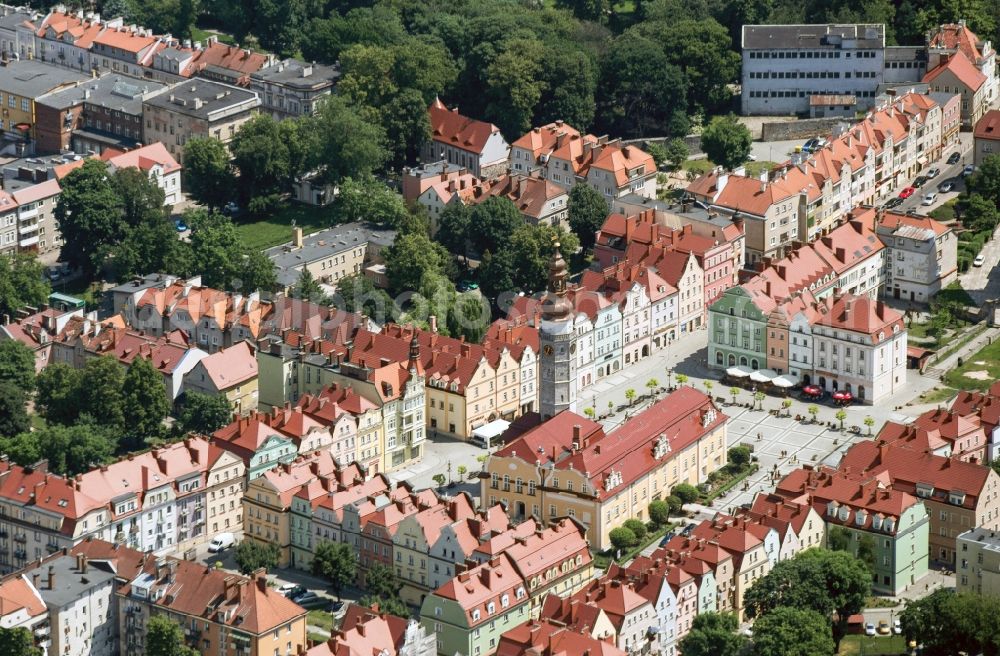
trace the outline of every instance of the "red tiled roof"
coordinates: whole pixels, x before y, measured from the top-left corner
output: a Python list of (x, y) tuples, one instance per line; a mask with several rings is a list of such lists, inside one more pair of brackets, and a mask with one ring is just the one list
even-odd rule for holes
[(963, 24), (950, 23), (939, 26), (930, 38), (928, 45), (931, 48), (938, 48), (961, 51), (971, 62), (976, 62), (982, 55), (978, 47), (980, 41), (979, 37)]
[(535, 656), (575, 656), (585, 654), (592, 656), (626, 656), (626, 652), (619, 649), (608, 640), (599, 640), (591, 636), (589, 628), (572, 628), (543, 616), (537, 620), (532, 619), (509, 630), (500, 636), (495, 656), (520, 656), (529, 653)]
[(974, 138), (979, 139), (1000, 140), (1000, 110), (992, 109), (986, 112), (976, 123), (974, 131)]
[(439, 99), (435, 99), (428, 111), (431, 125), (432, 139), (478, 155), (482, 153), (490, 137), (500, 131), (495, 125), (469, 118), (458, 113), (457, 107), (450, 111)]
[(955, 52), (948, 60), (926, 74), (922, 80), (923, 84), (932, 82), (945, 71), (951, 72), (960, 83), (974, 91), (978, 90), (986, 81), (986, 77), (970, 60), (963, 52)]

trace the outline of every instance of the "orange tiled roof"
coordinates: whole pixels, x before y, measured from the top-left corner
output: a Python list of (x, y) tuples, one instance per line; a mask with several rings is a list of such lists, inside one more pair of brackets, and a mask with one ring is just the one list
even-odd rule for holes
[(449, 110), (437, 97), (428, 110), (433, 140), (477, 154), (482, 153), (490, 137), (494, 134), (499, 133), (499, 128), (489, 123), (469, 118), (458, 113), (457, 107)]
[(963, 52), (955, 52), (948, 60), (926, 74), (922, 80), (923, 83), (931, 83), (945, 71), (951, 72), (960, 83), (974, 91), (978, 90), (986, 81), (986, 77)]

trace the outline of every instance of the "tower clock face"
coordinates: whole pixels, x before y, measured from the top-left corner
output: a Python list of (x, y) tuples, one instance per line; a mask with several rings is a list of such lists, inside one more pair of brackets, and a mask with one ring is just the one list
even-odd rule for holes
[(553, 354), (553, 349), (551, 345), (546, 345), (543, 350), (545, 355), (550, 356)]

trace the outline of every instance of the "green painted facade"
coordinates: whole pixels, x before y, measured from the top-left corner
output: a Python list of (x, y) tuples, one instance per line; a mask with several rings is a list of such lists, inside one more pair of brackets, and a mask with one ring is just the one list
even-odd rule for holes
[(248, 481), (256, 478), (281, 463), (291, 462), (297, 455), (297, 446), (291, 439), (275, 433), (268, 437), (265, 441), (251, 457), (248, 469)]
[(747, 366), (754, 370), (766, 368), (767, 364), (766, 349), (766, 338), (767, 316), (756, 306), (748, 293), (741, 287), (734, 287), (727, 290), (709, 308), (708, 365), (713, 368), (723, 369), (736, 365)]
[(832, 530), (840, 529), (846, 532), (848, 539), (848, 550), (856, 557), (864, 539), (868, 538), (874, 553), (874, 567), (872, 588), (875, 593), (897, 596), (909, 586), (918, 582), (928, 573), (928, 557), (929, 519), (925, 506), (921, 503), (916, 503), (902, 513), (894, 535), (882, 530), (863, 530), (833, 522), (827, 522), (827, 541)]
[(456, 601), (429, 594), (425, 599), (420, 612), (421, 623), (428, 632), (435, 631), (437, 638), (437, 653), (442, 656), (484, 656), (495, 651), (501, 635), (507, 631), (529, 620), (531, 616), (529, 598), (526, 594), (521, 600), (515, 600), (514, 589), (510, 588), (511, 605), (505, 609), (497, 608), (498, 612), (492, 615), (482, 614), (478, 622), (473, 620)]

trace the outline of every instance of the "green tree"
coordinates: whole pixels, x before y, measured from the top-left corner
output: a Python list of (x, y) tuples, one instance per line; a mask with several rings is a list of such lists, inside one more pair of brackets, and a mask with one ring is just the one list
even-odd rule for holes
[(469, 236), (471, 221), (471, 209), (463, 203), (453, 203), (446, 206), (438, 218), (436, 232), (433, 237), (448, 250), (457, 255), (465, 256), (469, 241)]
[(741, 471), (747, 467), (751, 462), (752, 456), (750, 449), (744, 445), (738, 445), (728, 449), (728, 460), (736, 469)]
[(754, 655), (762, 656), (832, 656), (836, 650), (828, 619), (814, 610), (782, 606), (756, 620), (753, 630)]
[(570, 227), (579, 239), (582, 246), (589, 249), (593, 247), (597, 233), (603, 225), (609, 214), (609, 204), (602, 194), (588, 184), (578, 184), (573, 187), (570, 193), (567, 207)]
[(232, 170), (229, 152), (221, 141), (214, 138), (192, 138), (185, 144), (183, 157), (184, 165), (184, 188), (192, 198), (212, 209), (218, 210), (234, 197), (235, 178)]
[(666, 497), (665, 502), (667, 503), (671, 515), (676, 515), (682, 511), (683, 503), (680, 498), (672, 494)]
[(365, 589), (368, 593), (377, 597), (388, 598), (393, 598), (397, 597), (402, 586), (402, 582), (397, 577), (393, 569), (379, 562), (373, 562), (368, 568), (365, 574)]
[(678, 386), (683, 386), (687, 384), (690, 378), (685, 374), (677, 374), (676, 377)]
[(357, 566), (357, 557), (352, 547), (346, 543), (320, 542), (316, 547), (312, 563), (312, 573), (328, 580), (335, 591), (339, 599), (344, 587), (354, 582)]
[(636, 391), (631, 388), (625, 390), (625, 397), (629, 404), (629, 406), (633, 404), (636, 397)]
[(291, 167), (291, 158), (287, 139), (289, 135), (270, 114), (262, 113), (255, 116), (241, 126), (229, 144), (234, 166), (239, 172), (238, 184), (241, 199), (247, 206), (254, 197), (276, 195), (285, 191), (293, 178), (294, 172)]
[(869, 535), (862, 535), (858, 543), (856, 556), (858, 560), (866, 565), (870, 571), (874, 571), (876, 558), (874, 538)]
[(335, 206), (340, 216), (347, 220), (369, 222), (384, 228), (399, 230), (407, 224), (411, 213), (400, 195), (372, 177), (367, 176), (360, 179), (345, 179), (340, 187)]
[(807, 407), (807, 411), (811, 416), (813, 422), (815, 422), (819, 409), (817, 405), (811, 405)]
[(25, 394), (29, 394), (34, 390), (36, 381), (35, 368), (35, 354), (30, 348), (18, 341), (10, 340), (0, 341), (0, 382), (8, 382), (19, 388)]
[(701, 137), (701, 148), (711, 161), (722, 166), (728, 170), (732, 170), (747, 160), (752, 146), (752, 136), (748, 129), (733, 114), (715, 117), (704, 130)]
[(37, 307), (46, 302), (51, 291), (50, 287), (44, 276), (44, 267), (33, 253), (16, 253), (18, 254), (0, 256), (0, 315), (15, 316), (17, 311), (28, 306)]
[(952, 589), (942, 588), (921, 599), (908, 602), (900, 617), (903, 633), (908, 640), (915, 640), (922, 645), (922, 653), (928, 656), (943, 656), (961, 653), (974, 654), (996, 654), (998, 637), (1000, 633), (1000, 597), (970, 593), (955, 593)]
[(30, 430), (31, 424), (30, 418), (27, 412), (27, 399), (22, 389), (9, 381), (0, 380), (0, 437), (13, 436)]
[(380, 168), (388, 160), (387, 141), (383, 127), (364, 118), (357, 108), (351, 106), (338, 94), (334, 94), (322, 103), (313, 127), (319, 138), (313, 164), (320, 173), (322, 180), (335, 183), (347, 177), (362, 177)]
[(110, 461), (114, 453), (114, 444), (100, 427), (87, 423), (78, 423), (71, 426), (51, 425), (32, 432), (23, 432), (10, 439), (0, 441), (0, 450), (9, 455), (13, 461), (23, 466), (29, 466), (43, 459), (48, 461), (48, 470), (53, 473), (70, 477), (86, 472), (92, 468)]
[(480, 281), (480, 290), (488, 299), (497, 300), (502, 293), (515, 291), (518, 286), (514, 280), (517, 275), (515, 257), (514, 253), (509, 249), (502, 249), (494, 254), (488, 250), (483, 253), (478, 271), (478, 277)]
[(380, 324), (389, 321), (394, 321), (398, 314), (398, 309), (386, 291), (376, 288), (374, 284), (368, 277), (360, 273), (340, 279), (337, 284), (337, 290), (332, 300), (334, 306), (347, 312), (358, 312), (364, 314)]
[(423, 277), (429, 273), (450, 277), (455, 276), (455, 267), (451, 255), (439, 244), (431, 241), (426, 235), (416, 234), (399, 235), (394, 243), (385, 252), (386, 273), (392, 294), (400, 294), (404, 292), (417, 290)]
[(874, 418), (870, 416), (866, 416), (863, 421), (864, 425), (868, 428), (868, 435), (872, 435), (872, 427), (874, 426), (875, 422)]
[(81, 373), (78, 385), (73, 393), (78, 405), (80, 415), (89, 416), (97, 424), (108, 429), (115, 439), (121, 436), (125, 427), (125, 404), (123, 390), (126, 374), (115, 357), (107, 355), (87, 360)]
[(70, 172), (59, 182), (62, 190), (57, 203), (55, 212), (63, 242), (60, 259), (74, 268), (80, 267), (86, 277), (92, 278), (104, 265), (114, 248), (128, 236), (129, 228), (123, 216), (121, 199), (116, 194), (105, 163), (98, 159), (87, 159), (82, 166)]
[(435, 483), (437, 487), (444, 487), (446, 481), (446, 477), (442, 474), (436, 474), (431, 478)]
[(731, 396), (733, 401), (734, 406), (736, 404), (736, 400), (741, 391), (740, 387), (733, 386), (728, 390)]
[(480, 343), (488, 330), (491, 318), (489, 304), (483, 297), (473, 292), (460, 295), (448, 315), (448, 328), (451, 336), (464, 336), (468, 343)]
[(291, 292), (292, 298), (302, 299), (318, 303), (322, 301), (324, 294), (322, 289), (307, 267), (303, 267)]
[(417, 160), (422, 148), (431, 137), (431, 127), (426, 103), (420, 93), (414, 89), (404, 89), (381, 108), (381, 121), (386, 134), (390, 152), (388, 160), (390, 165), (398, 170), (408, 163), (413, 163)]
[(198, 656), (199, 652), (187, 646), (184, 641), (184, 635), (181, 626), (165, 615), (155, 614), (149, 618), (147, 625), (145, 651), (148, 656)]
[(43, 650), (35, 646), (34, 642), (34, 638), (29, 630), (23, 627), (15, 628), (0, 628), (0, 656), (43, 656)]
[(556, 6), (570, 10), (576, 18), (584, 21), (603, 22), (607, 21), (607, 14), (610, 12), (612, 3), (610, 0), (556, 0)]
[(541, 99), (535, 109), (534, 125), (548, 124), (557, 120), (562, 120), (580, 130), (587, 130), (593, 121), (595, 112), (595, 94), (597, 86), (598, 72), (595, 58), (589, 53), (576, 48), (570, 42), (546, 42), (542, 76), (544, 82)]
[(611, 543), (616, 550), (623, 551), (637, 544), (638, 540), (634, 532), (625, 526), (612, 529), (609, 533), (609, 538)]
[(825, 618), (831, 618), (835, 613), (838, 618), (833, 634), (838, 642), (846, 632), (848, 618), (862, 610), (870, 591), (871, 575), (866, 565), (846, 552), (815, 548), (800, 553), (791, 559), (779, 562), (768, 574), (754, 583), (746, 592), (744, 603), (748, 617), (762, 617), (771, 614), (781, 607), (808, 609)]
[(274, 264), (261, 250), (246, 249), (242, 257), (242, 263), (239, 269), (239, 278), (233, 281), (232, 288), (248, 292), (273, 290), (277, 284), (277, 279)]
[(519, 135), (530, 129), (535, 110), (547, 87), (542, 75), (546, 50), (542, 41), (524, 35), (515, 35), (499, 44), (499, 50), (486, 69), (486, 95), (489, 100), (484, 115), (494, 123), (507, 135)]
[(1000, 214), (994, 201), (978, 194), (974, 193), (964, 199), (961, 203), (963, 214), (963, 224), (968, 228), (976, 232), (994, 229), (1000, 220)]
[(708, 612), (698, 614), (694, 619), (689, 632), (680, 642), (680, 649), (685, 656), (737, 656), (742, 653), (746, 645), (746, 639), (737, 634), (738, 622), (735, 616), (730, 613), (722, 613)]
[(189, 389), (181, 398), (177, 418), (177, 426), (180, 434), (195, 433), (208, 435), (225, 426), (229, 423), (233, 415), (231, 406), (226, 396), (206, 394)]
[(651, 38), (660, 35), (660, 44), (668, 61), (680, 69), (685, 79), (689, 111), (715, 112), (729, 107), (733, 95), (729, 85), (737, 81), (740, 73), (740, 56), (733, 51), (731, 39), (726, 30), (712, 18), (696, 20), (684, 20), (673, 25), (655, 24), (638, 25), (635, 29), (645, 33)]
[(186, 211), (184, 215), (186, 223), (191, 227), (190, 241), (193, 260), (198, 271), (202, 272), (204, 284), (211, 287), (248, 292), (271, 289), (275, 283), (274, 265), (262, 252), (246, 248), (232, 220), (220, 214), (199, 209)]
[(384, 613), (398, 617), (408, 618), (412, 615), (409, 607), (400, 597), (382, 597), (371, 595), (366, 595), (360, 599), (360, 605), (367, 608), (378, 607), (379, 612)]
[(82, 375), (82, 370), (77, 370), (62, 362), (53, 362), (46, 366), (38, 375), (36, 380), (37, 390), (35, 401), (36, 410), (50, 423), (70, 424), (79, 416), (81, 409), (76, 395)]
[(847, 551), (851, 543), (851, 536), (849, 532), (842, 527), (836, 526), (831, 526), (827, 532), (827, 545), (830, 550), (837, 551)]
[(835, 418), (840, 422), (840, 427), (842, 431), (843, 429), (844, 422), (847, 417), (847, 412), (843, 409), (839, 409), (835, 414)]
[(684, 504), (696, 502), (699, 497), (699, 492), (695, 487), (687, 483), (681, 483), (674, 486), (671, 492), (672, 495), (677, 497)]
[(1000, 204), (1000, 155), (995, 154), (985, 157), (974, 173), (966, 179), (966, 186), (970, 194), (978, 194), (992, 201), (994, 205)]
[(760, 391), (754, 393), (753, 397), (756, 407), (762, 409), (762, 402), (766, 399), (766, 395)]
[(234, 554), (235, 563), (242, 574), (249, 574), (260, 568), (272, 569), (278, 566), (280, 555), (278, 545), (274, 543), (264, 544), (253, 539), (245, 539), (237, 545)]
[(789, 410), (792, 406), (793, 403), (791, 399), (786, 398), (782, 400), (781, 405), (782, 409), (785, 411), (786, 415), (790, 414)]
[(666, 501), (660, 500), (653, 500), (648, 507), (648, 513), (651, 521), (660, 526), (666, 525), (669, 521), (670, 513), (670, 509)]
[(487, 251), (496, 252), (499, 246), (505, 244), (511, 237), (516, 230), (524, 224), (524, 219), (513, 203), (509, 199), (499, 196), (492, 196), (473, 207), (470, 213), (470, 231), (469, 236), (473, 249), (480, 253)]
[(649, 142), (645, 148), (646, 152), (653, 158), (655, 166), (659, 169), (665, 165), (668, 160), (668, 156), (665, 144), (658, 142)]
[(623, 522), (623, 526), (631, 531), (635, 536), (637, 543), (642, 541), (645, 538), (647, 531), (645, 524), (640, 520), (636, 519), (630, 519)]
[(125, 375), (122, 396), (124, 415), (127, 419), (125, 440), (121, 447), (128, 450), (138, 450), (163, 437), (165, 430), (163, 421), (170, 412), (171, 404), (162, 375), (154, 368), (150, 359), (138, 356), (132, 360)]
[(690, 156), (690, 151), (684, 140), (680, 138), (673, 138), (668, 141), (666, 145), (666, 161), (670, 164), (673, 169), (679, 169)]

